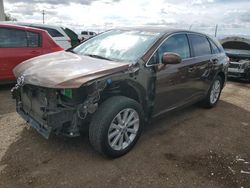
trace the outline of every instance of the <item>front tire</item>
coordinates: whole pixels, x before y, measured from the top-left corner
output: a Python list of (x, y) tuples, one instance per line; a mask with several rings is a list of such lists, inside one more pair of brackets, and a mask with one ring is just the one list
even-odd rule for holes
[(131, 150), (136, 143), (140, 136), (142, 131), (143, 125), (143, 112), (142, 108), (140, 104), (134, 100), (126, 97), (120, 96), (116, 96), (108, 99), (101, 104), (99, 108), (93, 116), (89, 129), (89, 136), (90, 142), (94, 149), (100, 153), (108, 157), (115, 158), (124, 155)]
[(203, 102), (204, 106), (208, 108), (212, 108), (212, 107), (216, 106), (216, 105), (219, 100), (221, 93), (223, 85), (223, 82), (221, 77), (219, 76), (217, 76), (213, 82), (213, 83), (210, 88), (208, 92), (206, 97)]

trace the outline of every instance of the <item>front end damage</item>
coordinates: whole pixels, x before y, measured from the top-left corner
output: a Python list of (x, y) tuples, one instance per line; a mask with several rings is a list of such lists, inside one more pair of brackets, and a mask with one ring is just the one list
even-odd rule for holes
[(246, 59), (247, 60), (242, 59), (237, 61), (235, 60), (231, 60), (231, 61), (228, 68), (228, 77), (236, 78), (249, 79), (250, 81), (250, 60)]
[(80, 56), (66, 52), (51, 54), (29, 60), (17, 66), (14, 70), (15, 75), (17, 78), (17, 85), (12, 89), (12, 93), (16, 101), (17, 112), (25, 119), (30, 126), (34, 128), (42, 135), (48, 139), (51, 133), (60, 134), (72, 137), (79, 136), (82, 129), (87, 129), (93, 115), (96, 111), (101, 103), (110, 97), (120, 95), (134, 99), (142, 105), (145, 110), (145, 114), (149, 114), (152, 112), (153, 99), (151, 86), (154, 82), (154, 77), (149, 69), (141, 69), (144, 63), (140, 62), (134, 64), (98, 59), (85, 56)]
[(12, 93), (16, 101), (16, 105), (17, 111), (21, 116), (28, 124), (39, 132), (43, 136), (48, 139), (52, 132), (56, 134), (62, 134), (67, 136), (74, 137), (79, 136), (81, 128), (87, 127), (88, 121), (90, 117), (96, 110), (98, 106), (98, 102), (100, 98), (100, 93), (106, 86), (106, 82), (95, 82), (87, 87), (81, 87), (77, 89), (54, 89), (31, 85), (28, 84), (21, 86), (13, 88)]
[(122, 95), (133, 99), (141, 103), (145, 110), (145, 114), (150, 114), (152, 103), (148, 102), (153, 100), (150, 98), (151, 89), (146, 87), (152, 84), (152, 79), (149, 75), (145, 77), (145, 74), (151, 74), (150, 72), (146, 72), (139, 74), (139, 66), (132, 66), (127, 69), (118, 73), (90, 81), (91, 82), (84, 83), (80, 88), (67, 88), (63, 89), (59, 88), (50, 88), (42, 86), (38, 86), (27, 83), (20, 76), (17, 82), (19, 83), (12, 89), (12, 94), (16, 101), (16, 110), (27, 123), (36, 130), (44, 137), (48, 139), (51, 134), (63, 135), (70, 137), (75, 137), (80, 135), (81, 130), (87, 130), (93, 114), (95, 113), (101, 103), (112, 96)]

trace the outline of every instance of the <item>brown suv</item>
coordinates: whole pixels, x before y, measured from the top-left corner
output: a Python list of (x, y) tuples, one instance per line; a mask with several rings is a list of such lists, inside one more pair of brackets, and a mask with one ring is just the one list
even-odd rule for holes
[(90, 142), (97, 151), (109, 157), (117, 157), (125, 154), (134, 146), (141, 134), (144, 123), (151, 118), (182, 106), (200, 101), (207, 107), (214, 107), (218, 101), (227, 76), (228, 59), (219, 43), (210, 37), (203, 34), (188, 31), (176, 30), (169, 30), (161, 28), (122, 28), (108, 31), (88, 40), (71, 50), (49, 54), (26, 61), (15, 68), (14, 73), (18, 77), (17, 84), (12, 90), (13, 94), (17, 101), (17, 112), (35, 129), (47, 139), (51, 133), (66, 135), (72, 137), (79, 136), (81, 130), (88, 129)]

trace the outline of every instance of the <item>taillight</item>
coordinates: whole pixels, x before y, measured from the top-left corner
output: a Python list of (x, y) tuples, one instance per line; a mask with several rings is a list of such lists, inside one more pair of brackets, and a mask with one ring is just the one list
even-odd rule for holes
[(58, 46), (54, 47), (53, 47), (50, 49), (54, 52), (59, 51), (65, 50), (64, 49)]

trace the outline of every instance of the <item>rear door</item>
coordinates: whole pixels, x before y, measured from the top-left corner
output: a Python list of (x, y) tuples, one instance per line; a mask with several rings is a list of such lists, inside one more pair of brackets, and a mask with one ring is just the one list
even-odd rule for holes
[(212, 53), (210, 44), (207, 37), (203, 35), (199, 34), (195, 34), (191, 33), (193, 34), (188, 34), (189, 41), (190, 41), (192, 57), (192, 64), (190, 65), (189, 72), (191, 78), (192, 76), (193, 80), (193, 89), (197, 91), (195, 92), (199, 95), (204, 95), (206, 92), (210, 84), (209, 77), (211, 73), (213, 67), (212, 66), (212, 62), (213, 60), (216, 64), (216, 57), (214, 60)]
[(0, 30), (0, 80), (15, 80), (15, 78), (12, 71), (15, 66), (24, 61), (31, 58), (39, 55), (42, 54), (41, 42), (41, 38), (39, 33), (31, 32), (27, 32), (24, 30), (12, 28), (1, 27)]

